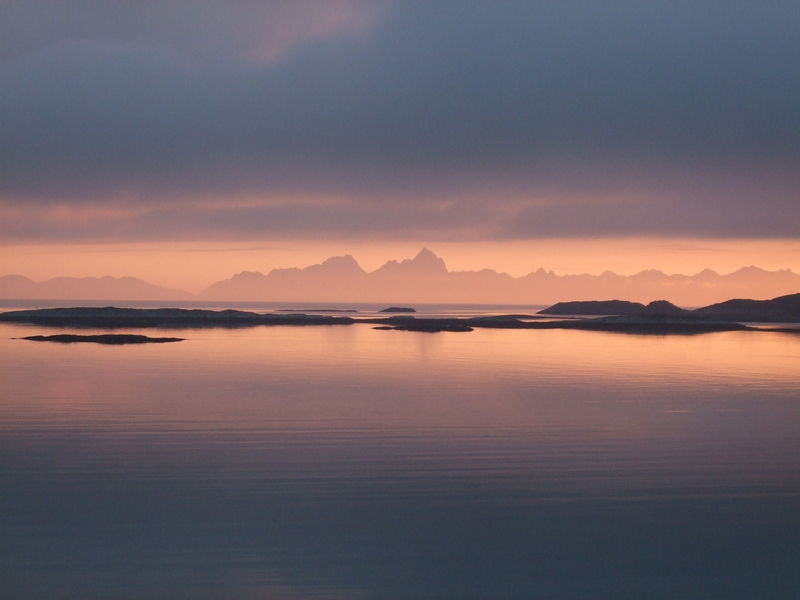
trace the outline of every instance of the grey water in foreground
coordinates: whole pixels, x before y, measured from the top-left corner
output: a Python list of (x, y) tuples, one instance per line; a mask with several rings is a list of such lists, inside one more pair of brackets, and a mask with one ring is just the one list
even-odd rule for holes
[(179, 344), (35, 344), (9, 338), (60, 333), (42, 325), (0, 323), (1, 597), (18, 598), (520, 599), (787, 599), (800, 597), (800, 404), (797, 381), (800, 335), (726, 331), (693, 336), (635, 336), (595, 331), (477, 329), (469, 334), (374, 331), (370, 326), (126, 329), (125, 334), (187, 338)]

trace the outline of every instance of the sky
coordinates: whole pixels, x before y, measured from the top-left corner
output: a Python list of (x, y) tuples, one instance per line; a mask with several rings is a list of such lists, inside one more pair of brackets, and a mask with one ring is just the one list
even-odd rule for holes
[(541, 266), (567, 272), (633, 271), (653, 267), (669, 271), (730, 270), (745, 264), (800, 270), (800, 3), (793, 1), (491, 1), (182, 1), (0, 0), (0, 270), (33, 276), (125, 274), (195, 288), (243, 269), (301, 266), (349, 251), (368, 268), (429, 246), (456, 268), (490, 267), (520, 275)]

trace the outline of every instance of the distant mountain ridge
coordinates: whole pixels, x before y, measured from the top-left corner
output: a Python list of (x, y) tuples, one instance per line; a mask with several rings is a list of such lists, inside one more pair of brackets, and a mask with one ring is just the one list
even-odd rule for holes
[(413, 259), (390, 260), (373, 272), (365, 272), (351, 255), (330, 258), (322, 263), (301, 269), (275, 269), (266, 274), (246, 271), (210, 285), (200, 296), (204, 298), (218, 300), (354, 302), (444, 302), (502, 304), (548, 304), (567, 299), (627, 298), (639, 302), (648, 302), (656, 298), (666, 298), (676, 304), (699, 306), (737, 297), (771, 298), (800, 291), (800, 276), (788, 269), (768, 271), (750, 265), (724, 276), (708, 268), (694, 275), (668, 275), (653, 269), (627, 276), (607, 271), (601, 274), (558, 275), (542, 268), (518, 278), (490, 269), (475, 271), (448, 271), (445, 261), (424, 247)]
[(725, 275), (706, 268), (694, 275), (668, 274), (652, 269), (628, 276), (606, 271), (598, 275), (584, 274), (559, 275), (541, 268), (519, 278), (487, 268), (477, 271), (449, 271), (444, 260), (425, 247), (415, 257), (399, 261), (391, 259), (372, 272), (365, 271), (352, 255), (335, 256), (304, 268), (275, 268), (266, 274), (256, 271), (244, 271), (212, 284), (198, 295), (153, 285), (133, 277), (68, 278), (61, 277), (38, 283), (19, 275), (0, 276), (0, 298), (58, 299), (159, 300), (185, 300), (373, 303), (551, 304), (566, 300), (598, 300), (608, 298), (625, 298), (633, 302), (648, 303), (655, 299), (665, 299), (680, 306), (703, 306), (734, 298), (772, 298), (800, 291), (800, 276), (789, 269), (768, 271), (751, 265)]
[(191, 299), (192, 295), (187, 292), (154, 285), (135, 277), (58, 277), (42, 282), (37, 282), (20, 275), (8, 275), (0, 277), (0, 297), (5, 298), (32, 299), (67, 299), (84, 300), (93, 299), (116, 300), (182, 300)]

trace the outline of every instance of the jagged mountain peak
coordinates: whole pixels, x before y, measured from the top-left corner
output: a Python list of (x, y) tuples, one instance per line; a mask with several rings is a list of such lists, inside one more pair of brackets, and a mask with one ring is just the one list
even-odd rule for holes
[(237, 279), (241, 280), (246, 279), (261, 278), (265, 276), (261, 272), (244, 270), (232, 276), (233, 279)]
[(711, 278), (718, 277), (720, 274), (710, 268), (706, 268), (701, 271), (697, 273), (694, 277), (701, 278)]
[(348, 254), (338, 256), (333, 256), (328, 258), (321, 263), (308, 266), (301, 271), (311, 274), (319, 274), (327, 276), (346, 276), (361, 275), (365, 273), (353, 256)]
[(740, 268), (731, 274), (747, 275), (745, 274), (763, 274), (769, 272), (765, 270), (758, 267), (754, 265), (744, 266)]
[(424, 246), (416, 255), (413, 260), (419, 260), (438, 259), (439, 257), (428, 248)]
[(658, 269), (650, 268), (652, 269), (645, 269), (632, 276), (664, 276), (665, 274), (664, 272)]
[(390, 260), (383, 264), (376, 272), (380, 274), (425, 274), (429, 275), (436, 274), (447, 274), (448, 272), (444, 260), (424, 246), (413, 259), (405, 259), (400, 262), (396, 260)]
[(343, 269), (363, 272), (363, 270), (359, 264), (353, 256), (349, 254), (345, 254), (345, 255), (329, 257), (320, 265), (328, 267), (334, 267), (338, 269)]
[(422, 265), (442, 271), (447, 271), (444, 260), (426, 247), (423, 247), (412, 260), (411, 262), (417, 265)]

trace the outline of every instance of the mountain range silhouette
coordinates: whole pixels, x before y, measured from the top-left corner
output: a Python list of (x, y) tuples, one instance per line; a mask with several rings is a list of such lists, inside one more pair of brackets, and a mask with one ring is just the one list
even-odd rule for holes
[(29, 299), (92, 299), (115, 300), (191, 300), (193, 295), (185, 291), (158, 286), (134, 277), (57, 277), (39, 283), (20, 275), (7, 275), (0, 277), (0, 298)]
[(38, 283), (18, 275), (0, 276), (0, 297), (11, 298), (166, 300), (267, 301), (304, 302), (348, 302), (516, 304), (547, 304), (567, 300), (600, 300), (619, 298), (646, 303), (656, 299), (665, 299), (682, 306), (699, 306), (734, 298), (771, 298), (800, 291), (800, 276), (788, 268), (770, 272), (752, 265), (724, 275), (706, 268), (694, 275), (668, 274), (652, 269), (628, 276), (606, 271), (598, 275), (586, 274), (559, 275), (541, 268), (521, 277), (488, 269), (476, 271), (449, 271), (444, 260), (424, 247), (415, 257), (399, 261), (391, 259), (373, 272), (366, 272), (351, 255), (335, 256), (308, 267), (274, 269), (265, 274), (255, 271), (244, 271), (212, 284), (198, 295), (156, 286), (132, 277), (73, 278), (61, 277)]

